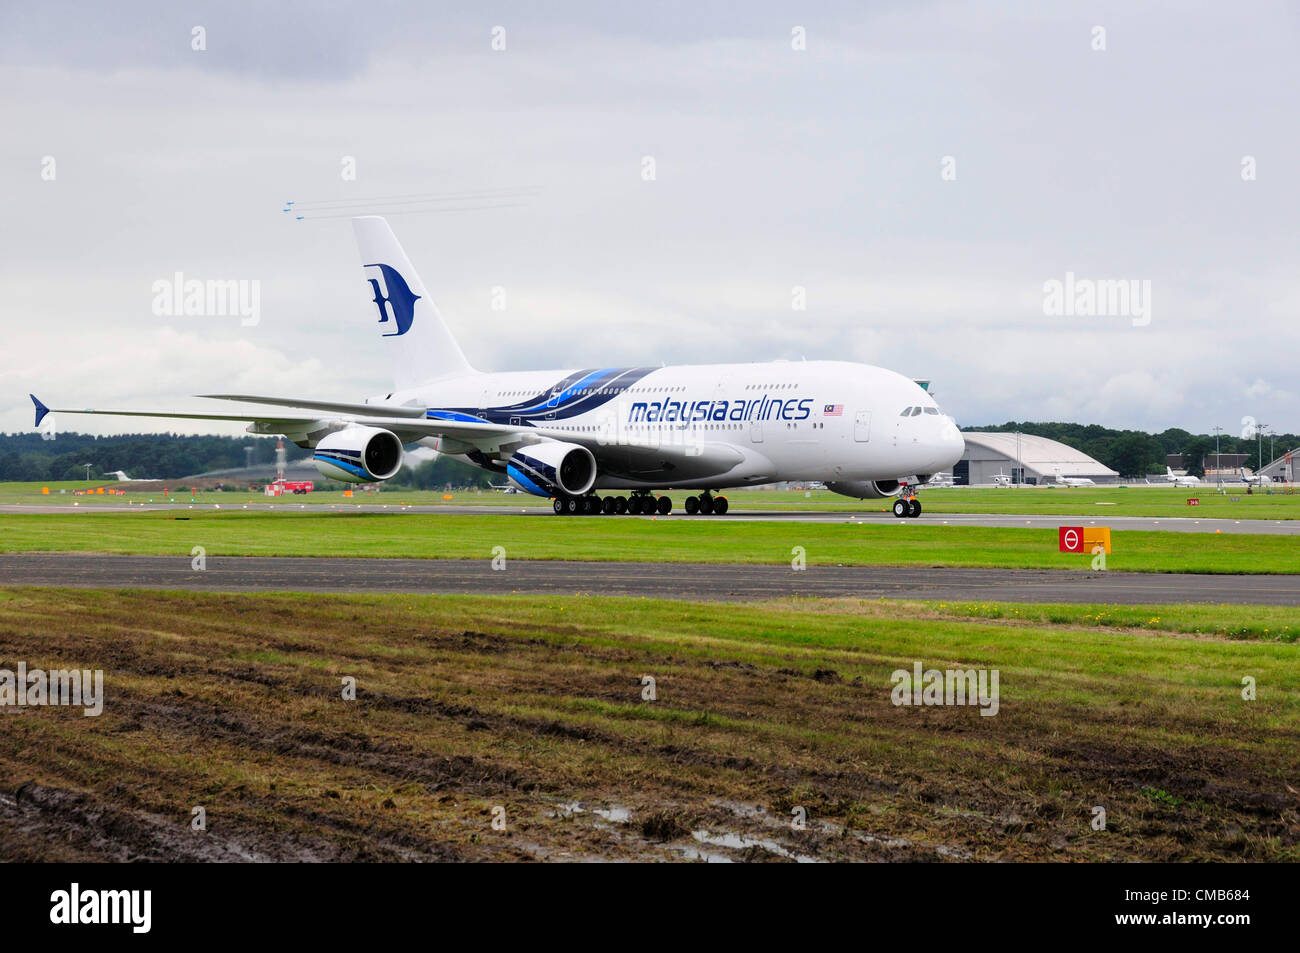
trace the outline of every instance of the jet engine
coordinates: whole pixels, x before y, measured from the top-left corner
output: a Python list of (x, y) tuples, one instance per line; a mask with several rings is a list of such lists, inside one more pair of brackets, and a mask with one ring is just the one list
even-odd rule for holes
[(526, 446), (515, 452), (508, 460), (506, 470), (509, 480), (522, 490), (541, 497), (578, 496), (586, 494), (596, 482), (597, 467), (594, 455), (585, 446), (564, 442), (545, 442)]
[(369, 483), (385, 480), (395, 475), (401, 467), (403, 456), (403, 447), (399, 438), (391, 432), (380, 428), (357, 426), (331, 433), (319, 441), (314, 450), (314, 463), (322, 475), (341, 481), (356, 483)]
[(826, 484), (827, 488), (839, 494), (859, 499), (869, 499), (890, 497), (900, 493), (900, 482), (896, 480), (884, 480), (882, 481), (862, 481), (830, 482)]

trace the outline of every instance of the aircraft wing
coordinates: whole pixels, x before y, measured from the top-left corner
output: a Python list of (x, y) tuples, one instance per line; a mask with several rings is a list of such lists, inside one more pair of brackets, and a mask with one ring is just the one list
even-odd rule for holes
[(133, 416), (163, 418), (232, 421), (263, 421), (267, 423), (282, 423), (288, 426), (306, 424), (316, 421), (318, 417), (284, 414), (257, 416), (234, 413), (220, 413), (216, 414), (187, 412), (119, 409), (73, 408), (50, 408), (33, 395), (29, 395), (35, 406), (35, 426), (39, 427), (47, 414), (52, 413), (122, 416)]
[(253, 395), (206, 394), (197, 396), (208, 399), (215, 399), (248, 403), (265, 404), (301, 409), (320, 410), (343, 414), (376, 415), (419, 419), (427, 416), (425, 407), (401, 405), (335, 402)]
[[(351, 426), (369, 426), (390, 430), (405, 443), (435, 437), (438, 451), (457, 455), (474, 451), (491, 455), (541, 438), (581, 444), (591, 450), (602, 470), (609, 474), (637, 480), (673, 482), (724, 475), (745, 460), (743, 452), (723, 443), (678, 443), (633, 438), (625, 441), (609, 441), (596, 434), (577, 434), (558, 429), (531, 426), (523, 427), (454, 418), (450, 415), (428, 417), (425, 409), (381, 405), (349, 404), (285, 399), (293, 408), (274, 407), (263, 413), (235, 409), (220, 413), (198, 413), (185, 411), (79, 408), (49, 408), (33, 395), (29, 395), (34, 403), (37, 427), (49, 412), (62, 413), (241, 422), (249, 424), (249, 433), (280, 434), (310, 446), (326, 434)], [(321, 412), (315, 414), (294, 412), (295, 406), (305, 404)], [(273, 403), (282, 399), (258, 397), (254, 402)], [(244, 400), (248, 397), (223, 397)]]
[[(249, 423), (251, 433), (283, 434), (292, 438), (310, 438), (353, 425), (379, 427), (391, 430), (408, 443), (422, 438), (443, 436), (470, 441), (499, 438), (519, 433), (521, 428), (485, 423), (426, 418), (423, 408), (415, 415), (394, 416), (391, 412), (395, 410), (406, 412), (412, 408), (399, 408), (382, 405), (345, 405), (314, 402), (324, 411), (316, 414), (294, 413), (293, 409), (277, 408), (263, 413), (235, 410), (218, 413), (199, 413), (186, 411), (82, 408), (50, 408), (33, 395), (29, 395), (35, 406), (37, 427), (48, 413), (84, 414), (241, 422)], [(328, 412), (325, 408), (356, 407), (353, 412)]]

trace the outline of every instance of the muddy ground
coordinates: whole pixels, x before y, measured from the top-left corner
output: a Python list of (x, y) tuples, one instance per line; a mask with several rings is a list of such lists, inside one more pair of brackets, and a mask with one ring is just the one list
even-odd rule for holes
[[(600, 602), (533, 598), (526, 613), (509, 600), (387, 596), (313, 597), (24, 590), (7, 601), (0, 616), (0, 666), (103, 668), (107, 698), (100, 718), (57, 708), (0, 709), (0, 860), (438, 861), (575, 860), (891, 861), (1296, 859), (1300, 826), (1295, 734), (1268, 711), (1230, 718), (1210, 704), (1184, 705), (1176, 679), (1144, 703), (1142, 691), (1118, 693), (1110, 705), (1081, 698), (1097, 685), (1047, 676), (986, 719), (975, 708), (901, 708), (890, 704), (888, 671), (911, 662), (889, 646), (876, 612), (857, 651), (781, 639), (790, 609), (772, 613), (759, 648), (665, 611), (654, 632), (599, 610)], [(1005, 625), (986, 624), (990, 647), (1019, 633)], [(343, 678), (356, 678), (356, 700), (343, 698)], [(646, 674), (654, 676), (656, 699), (644, 700)], [(1096, 806), (1106, 809), (1106, 828), (1094, 830)], [(195, 807), (203, 809), (207, 829), (194, 830)]]

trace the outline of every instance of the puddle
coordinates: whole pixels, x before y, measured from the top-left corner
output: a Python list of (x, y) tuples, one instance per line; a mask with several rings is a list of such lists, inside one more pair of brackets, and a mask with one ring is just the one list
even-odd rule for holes
[(629, 808), (614, 804), (601, 808), (587, 808), (583, 806), (581, 801), (559, 802), (550, 816), (557, 817), (571, 817), (589, 812), (611, 823), (623, 824), (631, 819), (633, 811)]
[(821, 861), (811, 856), (794, 853), (776, 842), (769, 839), (742, 835), (732, 832), (715, 833), (707, 829), (700, 829), (692, 832), (692, 837), (697, 841), (704, 844), (738, 850), (743, 850), (753, 847), (759, 847), (777, 855), (801, 863), (820, 863)]

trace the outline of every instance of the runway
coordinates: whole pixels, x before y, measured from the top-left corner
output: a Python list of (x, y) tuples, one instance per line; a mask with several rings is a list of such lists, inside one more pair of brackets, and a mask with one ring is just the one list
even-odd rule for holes
[[(1054, 529), (1064, 525), (1105, 525), (1117, 530), (1300, 536), (1300, 520), (1242, 519), (1200, 519), (1188, 517), (1135, 517), (1092, 513), (1079, 515), (926, 513), (916, 521), (895, 519), (892, 513), (868, 510), (766, 510), (736, 508), (724, 516), (688, 516), (678, 510), (665, 517), (602, 516), (582, 517), (556, 517), (548, 505), (391, 504), (341, 503), (220, 504), (221, 511), (255, 510), (260, 512), (305, 513), (359, 512), (364, 513), (526, 516), (551, 519), (642, 519), (743, 522), (866, 523), (892, 525), (959, 526)], [(0, 513), (48, 513), (72, 516), (95, 512), (140, 513), (161, 510), (218, 510), (215, 504), (90, 504), (79, 507), (63, 504), (0, 504)]]
[(316, 557), (208, 557), (204, 571), (193, 570), (189, 556), (133, 556), (33, 553), (0, 555), (0, 585), (250, 592), (267, 591), (503, 594), (583, 594), (742, 602), (787, 597), (893, 598), (973, 601), (1150, 604), (1173, 603), (1219, 603), (1300, 606), (1300, 575), (1210, 575), (1042, 570), (809, 566), (801, 572), (784, 565), (582, 562), (508, 560), (502, 570), (493, 570), (490, 560), (360, 559)]

